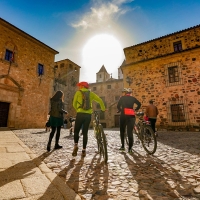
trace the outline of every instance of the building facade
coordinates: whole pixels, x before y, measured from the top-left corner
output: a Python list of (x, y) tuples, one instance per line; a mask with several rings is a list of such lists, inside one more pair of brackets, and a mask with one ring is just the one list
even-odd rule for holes
[(47, 117), (49, 103), (49, 99), (52, 94), (51, 88), (53, 83), (53, 69), (55, 56), (58, 52), (9, 23), (0, 18), (0, 110), (1, 114), (0, 121), (0, 126), (6, 126), (12, 128), (22, 128), (43, 127)]
[[(119, 127), (119, 113), (117, 113), (117, 103), (122, 93), (123, 85), (123, 79), (115, 79), (111, 77), (110, 76), (107, 71), (105, 67), (106, 66), (102, 66), (98, 73), (96, 75), (97, 79), (97, 83), (89, 83), (91, 91), (95, 92), (97, 95), (101, 97), (105, 104), (107, 111), (101, 114), (101, 123), (103, 127), (108, 128)], [(96, 110), (100, 109), (99, 105), (98, 104), (94, 102), (93, 105), (93, 109)], [(107, 78), (102, 79), (102, 76)]]
[(55, 62), (54, 69), (54, 76), (53, 93), (57, 91), (58, 90), (62, 90), (64, 93), (64, 98), (65, 110), (67, 110), (69, 114), (67, 118), (68, 118), (71, 116), (75, 117), (76, 113), (75, 110), (72, 105), (73, 103), (73, 98), (77, 88), (76, 86), (79, 81), (80, 71), (80, 66), (79, 66), (70, 60), (68, 59), (64, 59), (66, 60), (63, 60)]
[(199, 129), (200, 125), (200, 25), (174, 33), (149, 41), (129, 47), (125, 48), (124, 51), (126, 62), (121, 68), (126, 79), (124, 79), (124, 86), (129, 87), (127, 80), (130, 80), (129, 84), (133, 90), (133, 94), (137, 99), (141, 101), (143, 111), (147, 105), (150, 99), (154, 100), (154, 104), (158, 107), (159, 113), (157, 125), (161, 127), (170, 128), (185, 128), (189, 130)]
[(58, 52), (30, 35), (21, 30), (4, 20), (0, 18), (0, 127), (19, 128), (43, 128), (45, 125), (49, 111), (50, 99), (57, 90), (63, 90), (65, 97), (66, 110), (68, 110), (70, 114), (74, 115), (75, 113), (71, 106), (76, 84), (79, 80), (80, 67), (68, 59), (56, 62), (55, 61), (55, 56)]

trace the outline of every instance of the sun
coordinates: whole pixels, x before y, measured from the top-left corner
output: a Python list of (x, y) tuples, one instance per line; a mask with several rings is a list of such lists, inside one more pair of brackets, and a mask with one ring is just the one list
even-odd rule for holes
[(96, 74), (100, 69), (103, 64), (109, 73), (113, 73), (117, 72), (117, 70), (122, 63), (124, 58), (123, 50), (120, 43), (114, 36), (106, 34), (100, 34), (91, 38), (85, 45), (83, 49), (82, 55), (83, 57), (83, 67), (85, 72), (86, 72), (91, 75), (88, 77), (94, 77), (93, 80), (96, 80)]

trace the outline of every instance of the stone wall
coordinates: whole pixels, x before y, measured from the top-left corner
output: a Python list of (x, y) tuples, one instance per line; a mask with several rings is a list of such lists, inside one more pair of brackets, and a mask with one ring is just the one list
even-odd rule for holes
[[(107, 129), (108, 128), (116, 127), (116, 125), (119, 121), (119, 115), (117, 112), (117, 103), (122, 93), (123, 85), (123, 80), (121, 79), (112, 79), (111, 77), (110, 81), (101, 82), (95, 83), (91, 83), (90, 86), (91, 91), (93, 91), (94, 92), (104, 100), (107, 110), (105, 113), (105, 118), (103, 119), (101, 119), (101, 123), (103, 123)], [(100, 109), (96, 104), (95, 102), (93, 105), (94, 110), (95, 109)]]
[[(122, 67), (124, 76), (128, 76), (134, 79), (131, 87), (133, 90), (133, 95), (141, 101), (143, 109), (147, 106), (150, 99), (153, 99), (159, 111), (158, 126), (167, 127), (172, 127), (176, 126), (185, 127), (199, 127), (200, 125), (200, 76), (200, 43), (199, 39), (200, 35), (200, 29), (199, 26), (176, 33), (131, 47), (129, 47), (124, 50), (126, 58), (126, 65)], [(174, 122), (171, 119), (171, 115), (170, 106), (173, 104), (179, 104), (179, 103), (183, 104), (185, 113), (186, 121), (182, 123)], [(171, 84), (169, 81), (169, 76), (167, 71), (170, 66), (178, 66), (179, 82)], [(173, 47), (173, 42), (181, 39), (183, 47), (183, 50), (179, 52), (174, 52)], [(124, 87), (128, 86), (126, 82), (124, 82)]]
[(150, 59), (167, 55), (167, 54), (171, 54), (174, 52), (173, 47), (173, 43), (177, 41), (181, 41), (182, 43), (183, 49), (188, 49), (194, 48), (200, 46), (200, 26), (195, 26), (197, 27), (187, 29), (182, 31), (171, 34), (146, 42), (133, 46), (125, 48), (124, 51), (126, 59), (126, 64), (128, 64)]
[[(62, 90), (64, 93), (64, 98), (65, 108), (68, 112), (69, 113), (67, 117), (68, 118), (71, 116), (75, 117), (76, 115), (75, 109), (73, 107), (73, 98), (76, 91), (78, 89), (77, 86), (76, 86), (79, 81), (80, 71), (80, 66), (79, 66), (70, 60), (68, 59), (64, 59), (66, 60), (63, 60), (55, 62), (55, 66), (57, 66), (58, 67), (55, 73), (55, 78), (59, 78), (60, 81), (61, 79), (61, 84), (59, 84), (59, 82), (56, 84), (54, 80), (54, 84), (55, 85), (53, 93), (58, 90)], [(69, 127), (69, 122), (68, 125)]]
[[(51, 48), (29, 35), (5, 21), (0, 18), (0, 102), (6, 102), (10, 103), (8, 122), (8, 127), (17, 128), (36, 128), (43, 127), (46, 121), (49, 104), (49, 100), (52, 94), (53, 80), (53, 70), (55, 54), (59, 53)], [(13, 62), (6, 61), (5, 56), (6, 49), (14, 52), (14, 58)], [(37, 72), (38, 62), (44, 66), (44, 75), (39, 77)]]

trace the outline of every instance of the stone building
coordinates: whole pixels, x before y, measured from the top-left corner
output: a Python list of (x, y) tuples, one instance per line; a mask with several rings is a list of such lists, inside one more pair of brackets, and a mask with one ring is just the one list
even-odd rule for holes
[(185, 128), (188, 130), (198, 129), (200, 125), (200, 49), (200, 25), (180, 31), (136, 45), (125, 48), (124, 50), (126, 61), (125, 65), (122, 66), (123, 75), (126, 75), (126, 82), (124, 79), (124, 86), (128, 88), (128, 79), (131, 88), (133, 89), (134, 94), (141, 102), (144, 110), (147, 105), (149, 100), (153, 99), (159, 111), (158, 126), (172, 128)]
[(30, 35), (21, 30), (4, 20), (0, 18), (0, 127), (21, 128), (40, 128), (44, 127), (48, 115), (50, 98), (56, 90), (61, 89), (66, 93), (65, 95), (66, 105), (70, 104), (76, 83), (79, 78), (79, 73), (80, 67), (68, 59), (59, 62), (55, 62), (55, 56), (58, 52)]
[(58, 52), (9, 23), (0, 18), (0, 110), (1, 114), (0, 119), (0, 126), (7, 126), (13, 128), (20, 128), (43, 127), (46, 120), (49, 103), (49, 99), (52, 94), (53, 72), (54, 60), (55, 56)]
[(69, 115), (67, 118), (70, 116), (75, 116), (76, 113), (75, 110), (72, 105), (73, 101), (73, 98), (77, 88), (76, 89), (76, 85), (79, 81), (80, 71), (80, 66), (79, 66), (70, 60), (68, 59), (64, 59), (66, 60), (63, 60), (55, 62), (54, 71), (54, 80), (53, 93), (58, 90), (62, 90), (64, 93), (64, 97), (65, 109), (68, 111)]
[[(96, 83), (90, 83), (90, 89), (103, 99), (104, 102), (107, 109), (107, 111), (101, 114), (101, 123), (104, 127), (109, 128), (115, 127), (119, 127), (119, 113), (118, 115), (116, 106), (119, 99), (122, 93), (123, 85), (123, 80), (121, 79), (115, 79), (110, 76), (105, 68), (104, 64), (96, 75), (97, 78)], [(96, 109), (100, 109), (99, 105), (95, 103), (94, 103), (93, 107), (94, 111)]]

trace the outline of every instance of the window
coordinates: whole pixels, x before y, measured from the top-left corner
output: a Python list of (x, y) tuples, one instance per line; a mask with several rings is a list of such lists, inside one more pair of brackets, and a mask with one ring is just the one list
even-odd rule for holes
[(58, 69), (58, 65), (56, 65), (55, 64), (54, 69)]
[(101, 78), (101, 74), (100, 73), (99, 78)]
[(107, 89), (111, 89), (111, 85), (107, 85)]
[(172, 66), (174, 67), (169, 67), (168, 70), (169, 79), (169, 83), (179, 82), (178, 67), (176, 66)]
[(165, 80), (166, 86), (170, 86), (181, 85), (183, 84), (182, 74), (181, 67), (181, 63), (179, 62), (172, 62), (174, 63), (170, 62), (172, 63), (167, 64), (164, 66), (165, 70)]
[(63, 68), (65, 64), (63, 63), (61, 63), (60, 66), (60, 68)]
[(172, 122), (184, 122), (186, 121), (185, 116), (184, 105), (182, 104), (173, 104), (172, 103), (171, 108)]
[(96, 91), (96, 87), (93, 87), (93, 91)]
[(73, 69), (73, 65), (71, 64), (69, 64), (69, 69), (72, 70)]
[(13, 56), (13, 52), (7, 49), (6, 48), (5, 60), (10, 61), (12, 61)]
[(164, 124), (170, 127), (180, 127), (184, 126), (185, 127), (190, 125), (190, 121), (189, 112), (188, 104), (187, 100), (186, 100), (182, 98), (178, 98), (175, 94), (173, 98), (172, 96), (166, 103), (167, 109), (167, 121), (163, 123), (164, 126)]
[(44, 66), (42, 64), (38, 64), (38, 69), (37, 70), (38, 76), (40, 76), (44, 75)]
[(182, 45), (181, 41), (178, 41), (173, 43), (174, 51), (175, 52), (183, 51), (182, 50)]

